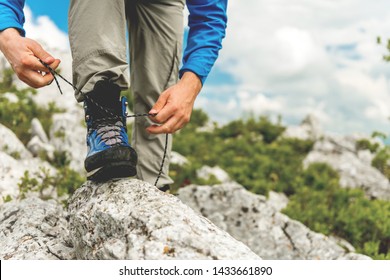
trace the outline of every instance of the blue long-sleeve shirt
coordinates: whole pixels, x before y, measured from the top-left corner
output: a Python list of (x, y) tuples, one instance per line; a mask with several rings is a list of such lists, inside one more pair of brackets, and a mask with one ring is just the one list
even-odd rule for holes
[(25, 0), (0, 0), (0, 31), (1, 31), (7, 28), (14, 28), (18, 29), (20, 33), (24, 36), (25, 34), (25, 30), (24, 32), (23, 26), (25, 19), (23, 11)]
[[(180, 71), (180, 78), (185, 72), (190, 71), (196, 74), (201, 80), (203, 85), (207, 77), (218, 56), (219, 51), (222, 46), (222, 40), (225, 36), (225, 32), (227, 20), (226, 9), (227, 11), (227, 0), (187, 0), (186, 2), (189, 12), (189, 33), (187, 41), (187, 46), (184, 52), (183, 61), (183, 65)], [(23, 10), (25, 0), (0, 0), (0, 31), (9, 28), (17, 28), (24, 37), (25, 32), (23, 25), (25, 20)]]

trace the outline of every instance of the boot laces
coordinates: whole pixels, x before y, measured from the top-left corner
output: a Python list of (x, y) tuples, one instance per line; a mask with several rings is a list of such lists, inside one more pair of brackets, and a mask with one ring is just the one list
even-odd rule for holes
[(124, 137), (123, 139), (122, 129), (124, 128), (124, 124), (119, 119), (115, 122), (111, 122), (96, 120), (96, 124), (95, 128), (96, 130), (97, 136), (100, 136), (101, 141), (105, 143), (107, 145), (112, 147), (115, 146), (121, 145), (126, 142), (125, 141)]

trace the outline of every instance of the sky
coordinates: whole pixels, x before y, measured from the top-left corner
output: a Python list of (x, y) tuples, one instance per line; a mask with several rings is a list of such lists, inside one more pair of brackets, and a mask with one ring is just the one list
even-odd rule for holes
[[(390, 12), (388, 0), (230, 0), (228, 7), (228, 23), (227, 34), (219, 57), (196, 102), (195, 107), (204, 109), (213, 120), (222, 124), (241, 117), (268, 115), (272, 120), (281, 115), (284, 125), (297, 125), (309, 114), (315, 115), (326, 132), (341, 134), (359, 133), (368, 134), (378, 131), (388, 134), (390, 121), (390, 63), (385, 63), (382, 58), (386, 51), (385, 44), (379, 45), (376, 38), (381, 35), (383, 42), (390, 38)], [(35, 0), (27, 0), (25, 10), (27, 17), (26, 28), (27, 36), (46, 42), (49, 46), (64, 49), (70, 48), (67, 38), (67, 8), (70, 0), (56, 0), (54, 5), (47, 5), (47, 1)]]

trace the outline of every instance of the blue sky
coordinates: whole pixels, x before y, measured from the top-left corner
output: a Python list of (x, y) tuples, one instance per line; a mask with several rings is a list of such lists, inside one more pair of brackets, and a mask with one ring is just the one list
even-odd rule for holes
[(61, 30), (67, 33), (68, 30), (67, 25), (67, 13), (70, 0), (56, 0), (52, 2), (51, 1), (33, 0), (26, 0), (26, 4), (30, 7), (35, 17), (46, 15), (50, 17), (56, 24)]
[[(376, 44), (376, 36), (390, 38), (390, 11), (388, 7), (388, 0), (345, 0), (333, 1), (311, 0), (229, 0), (227, 35), (220, 56), (195, 105), (207, 111), (212, 119), (222, 123), (247, 115), (269, 115), (272, 119), (281, 114), (284, 124), (297, 124), (308, 114), (315, 115), (327, 131), (344, 134), (354, 132), (370, 134), (374, 130), (388, 133), (390, 110), (390, 64), (383, 62), (382, 56), (385, 52), (385, 47)], [(26, 4), (31, 10), (34, 18), (32, 28), (38, 27), (45, 28), (47, 21), (39, 22), (40, 16), (48, 16), (65, 34), (67, 31), (67, 14), (68, 0), (56, 0), (54, 4), (47, 6), (48, 1), (34, 0), (27, 0)], [(51, 27), (51, 35), (55, 30)], [(40, 36), (44, 40), (42, 32)]]

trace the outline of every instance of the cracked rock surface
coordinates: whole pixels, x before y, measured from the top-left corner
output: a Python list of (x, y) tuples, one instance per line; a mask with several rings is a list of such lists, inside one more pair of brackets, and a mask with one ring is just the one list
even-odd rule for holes
[(203, 259), (260, 259), (247, 246), (238, 241), (184, 204), (176, 196), (162, 193), (153, 186), (142, 181), (124, 179), (100, 184), (86, 183), (74, 193), (69, 203), (70, 225), (70, 235), (74, 245), (76, 258), (81, 259)]
[(369, 259), (369, 257), (355, 253), (340, 246), (335, 241), (321, 234), (312, 231), (301, 223), (292, 219), (281, 213), (267, 201), (266, 197), (254, 194), (249, 192), (243, 187), (236, 183), (225, 183), (225, 184), (214, 186), (190, 186), (179, 190), (179, 198), (188, 205), (209, 219), (218, 226), (229, 233), (238, 240), (242, 241), (258, 255), (265, 259), (306, 259), (310, 260), (321, 259)]
[(44, 201), (35, 197), (31, 197), (24, 200), (16, 202), (10, 202), (1, 206), (0, 213), (0, 259), (9, 260), (7, 259), (26, 260), (44, 260), (73, 259), (73, 249), (67, 235), (67, 223), (63, 209), (55, 201)]

